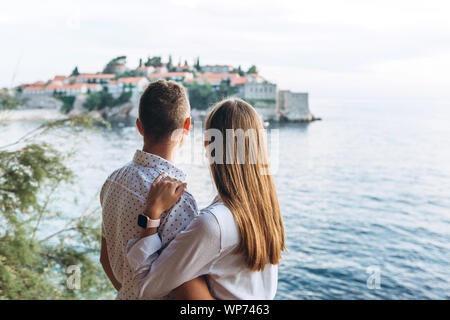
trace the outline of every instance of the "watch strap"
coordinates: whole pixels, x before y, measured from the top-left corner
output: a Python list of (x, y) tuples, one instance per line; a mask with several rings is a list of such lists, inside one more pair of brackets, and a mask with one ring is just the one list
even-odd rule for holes
[(147, 221), (147, 228), (155, 228), (159, 227), (160, 223), (160, 219), (155, 220), (148, 218)]

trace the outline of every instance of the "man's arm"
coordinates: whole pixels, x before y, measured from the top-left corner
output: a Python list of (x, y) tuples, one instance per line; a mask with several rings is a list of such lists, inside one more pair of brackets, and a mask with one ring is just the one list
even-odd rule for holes
[(107, 249), (107, 245), (106, 241), (104, 237), (102, 237), (101, 250), (100, 261), (105, 272), (111, 282), (118, 292), (121, 288), (121, 284), (115, 277), (113, 273), (113, 271), (110, 265)]
[(180, 300), (216, 300), (210, 293), (206, 280), (206, 276), (201, 276), (196, 278), (185, 283), (179, 287), (174, 290), (175, 299)]

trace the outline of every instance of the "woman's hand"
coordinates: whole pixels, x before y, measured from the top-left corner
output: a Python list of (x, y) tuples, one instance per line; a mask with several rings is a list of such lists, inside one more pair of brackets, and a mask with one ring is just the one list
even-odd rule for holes
[(143, 213), (151, 219), (155, 220), (159, 219), (162, 213), (167, 210), (174, 206), (181, 196), (186, 188), (187, 184), (173, 178), (169, 177), (164, 173), (162, 173), (155, 179), (150, 189), (147, 199), (146, 207)]

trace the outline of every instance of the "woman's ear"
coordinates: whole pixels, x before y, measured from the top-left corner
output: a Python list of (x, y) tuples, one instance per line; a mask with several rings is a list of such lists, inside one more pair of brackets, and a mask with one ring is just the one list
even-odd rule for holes
[(139, 118), (137, 118), (136, 121), (136, 126), (139, 132), (143, 137), (144, 135), (142, 125), (142, 124)]

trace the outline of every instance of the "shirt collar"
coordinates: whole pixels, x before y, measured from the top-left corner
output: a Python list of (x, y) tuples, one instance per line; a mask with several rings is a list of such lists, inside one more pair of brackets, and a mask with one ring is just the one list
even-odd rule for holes
[(164, 172), (168, 175), (181, 181), (186, 181), (186, 174), (180, 169), (168, 161), (154, 154), (148, 153), (144, 151), (140, 150), (136, 150), (133, 160), (135, 163), (143, 166), (150, 167), (154, 169), (160, 173)]

